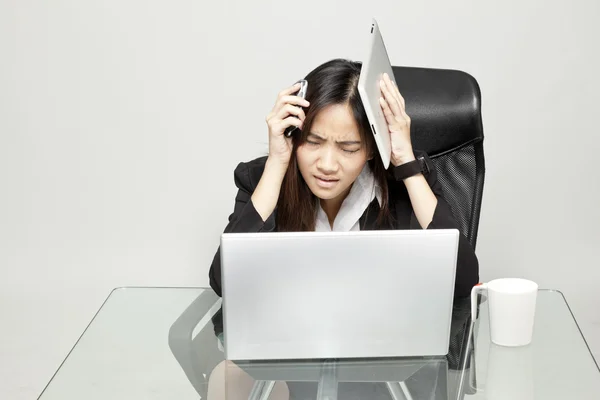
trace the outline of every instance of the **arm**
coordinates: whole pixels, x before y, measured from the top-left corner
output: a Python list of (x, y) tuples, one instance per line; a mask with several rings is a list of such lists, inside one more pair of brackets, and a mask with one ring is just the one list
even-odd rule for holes
[[(471, 290), (479, 281), (479, 269), (478, 260), (472, 247), (464, 235), (460, 233), (459, 240), (455, 285), (455, 297), (462, 297), (469, 296)], [(425, 227), (425, 229), (459, 229), (451, 209), (444, 197), (442, 187), (437, 178), (436, 168), (432, 168), (426, 179), (422, 174), (416, 175), (425, 183), (436, 200), (435, 205), (432, 209), (426, 211), (431, 213), (430, 221)], [(411, 229), (422, 229), (423, 226), (417, 214), (417, 208), (414, 204), (412, 195), (410, 195), (410, 200), (413, 205), (413, 215), (411, 218)], [(424, 153), (419, 153), (419, 156), (423, 155), (430, 164), (428, 156)], [(407, 188), (410, 194), (410, 190), (407, 184)], [(416, 197), (422, 195), (419, 192)], [(417, 189), (423, 190), (416, 185)]]
[[(441, 185), (438, 181), (435, 168), (425, 177), (421, 174), (405, 179), (404, 183), (407, 189), (413, 210), (414, 218), (411, 219), (411, 228), (442, 229), (459, 229), (450, 207), (444, 198)], [(391, 161), (395, 167), (415, 159), (410, 138), (410, 118), (406, 113), (404, 99), (401, 95), (395, 83), (391, 81), (386, 73), (380, 83), (383, 97), (379, 100), (389, 128), (392, 148)], [(468, 296), (472, 287), (478, 283), (478, 261), (473, 249), (462, 233), (459, 237), (459, 244), (455, 285), (455, 296), (459, 297)], [(418, 222), (418, 228), (412, 222), (415, 218)]]
[[(391, 162), (394, 167), (398, 167), (404, 164), (415, 160), (410, 137), (410, 127), (411, 121), (405, 110), (405, 102), (396, 85), (386, 73), (380, 83), (382, 96), (380, 99), (380, 104), (388, 126), (390, 134), (391, 152)], [(421, 226), (425, 228), (429, 225), (433, 217), (434, 211), (437, 205), (437, 199), (424, 176), (418, 173), (417, 175), (404, 179), (404, 183), (407, 189), (413, 210)]]
[(267, 159), (265, 169), (261, 178), (254, 192), (251, 197), (251, 200), (254, 205), (256, 210), (260, 215), (263, 221), (266, 221), (269, 216), (273, 213), (277, 204), (281, 188), (286, 171), (287, 166)]
[[(292, 153), (292, 140), (284, 136), (285, 129), (291, 126), (301, 127), (306, 115), (302, 108), (310, 105), (308, 101), (292, 94), (300, 89), (299, 83), (279, 92), (275, 106), (265, 119), (269, 128), (269, 155), (266, 161), (265, 166), (258, 184), (254, 186), (248, 164), (239, 164), (234, 173), (234, 180), (238, 190), (235, 203), (234, 211), (229, 217), (229, 222), (225, 229), (224, 233), (272, 231), (275, 227), (274, 211), (276, 207), (283, 180)], [(221, 297), (221, 278), (220, 248), (214, 256), (209, 273), (210, 284), (214, 291)]]
[[(235, 200), (234, 211), (229, 217), (224, 233), (236, 233), (265, 232), (272, 231), (275, 227), (275, 216), (274, 212), (285, 170), (267, 161), (264, 170), (257, 186), (254, 187), (251, 177), (249, 163), (239, 163), (234, 172), (234, 181), (238, 190)], [(221, 274), (220, 247), (214, 257), (209, 272), (210, 287), (221, 297)]]
[[(439, 200), (432, 190), (430, 184), (422, 173), (419, 173), (403, 180), (405, 186), (407, 190), (413, 211), (416, 218), (419, 223), (421, 228), (426, 229), (430, 224), (432, 220)], [(399, 166), (407, 162), (415, 160), (415, 156), (411, 153), (409, 159), (402, 160), (398, 165)]]

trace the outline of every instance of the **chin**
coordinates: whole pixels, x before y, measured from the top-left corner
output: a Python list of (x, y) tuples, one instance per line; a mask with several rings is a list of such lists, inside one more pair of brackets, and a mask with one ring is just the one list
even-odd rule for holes
[(327, 192), (323, 193), (322, 191), (313, 191), (313, 194), (317, 197), (322, 200), (330, 200), (334, 199), (339, 196), (339, 193), (333, 193)]

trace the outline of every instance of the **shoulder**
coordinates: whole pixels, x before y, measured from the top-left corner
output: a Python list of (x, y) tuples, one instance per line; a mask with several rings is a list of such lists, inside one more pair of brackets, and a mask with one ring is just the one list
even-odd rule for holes
[(236, 167), (234, 171), (234, 178), (236, 186), (241, 189), (251, 192), (256, 188), (264, 171), (267, 158), (267, 156), (263, 156), (246, 162), (240, 162)]

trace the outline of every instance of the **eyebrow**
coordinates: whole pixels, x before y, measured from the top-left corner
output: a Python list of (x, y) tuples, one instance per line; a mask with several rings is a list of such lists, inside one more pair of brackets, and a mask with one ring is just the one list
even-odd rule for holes
[[(359, 141), (339, 141), (341, 142), (336, 142), (337, 144), (344, 145), (359, 145), (363, 142)], [(312, 136), (317, 139), (324, 141), (326, 140), (326, 139), (315, 133), (311, 132), (308, 135), (309, 137)]]

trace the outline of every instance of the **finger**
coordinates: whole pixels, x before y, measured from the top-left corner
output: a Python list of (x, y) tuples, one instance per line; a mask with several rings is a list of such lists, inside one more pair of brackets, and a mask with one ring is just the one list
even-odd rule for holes
[(399, 103), (403, 110), (405, 107), (405, 103), (404, 99), (400, 93), (396, 83), (395, 83), (387, 73), (384, 74), (384, 79), (386, 83), (388, 88), (393, 95)]
[(293, 126), (297, 127), (301, 129), (303, 124), (299, 119), (291, 116), (282, 120), (275, 131), (278, 132), (282, 134), (288, 127)]
[(396, 92), (403, 110), (405, 110), (405, 100), (404, 98), (399, 91), (397, 86), (395, 83), (394, 85), (396, 89)]
[(396, 117), (395, 117), (386, 100), (382, 97), (380, 97), (380, 104), (385, 118), (387, 123), (388, 123), (388, 127), (396, 123)]
[(272, 110), (272, 113), (277, 114), (282, 107), (286, 104), (282, 99), (283, 98), (289, 96), (294, 93), (298, 92), (300, 88), (300, 83), (297, 83), (279, 92), (276, 99), (275, 104)]
[(303, 107), (307, 107), (311, 104), (307, 101), (298, 96), (287, 95), (279, 97), (272, 111), (274, 114), (278, 114), (281, 110), (286, 104), (290, 104), (297, 105)]
[(404, 112), (403, 117), (406, 124), (410, 127), (411, 125), (411, 119), (409, 115)]
[(402, 117), (409, 123), (410, 123), (410, 118), (408, 115), (406, 111), (405, 100), (399, 91), (396, 84), (394, 83), (395, 88), (396, 88), (395, 92), (397, 96), (399, 102), (401, 106)]
[(303, 122), (305, 118), (305, 114), (301, 107), (298, 107), (290, 104), (286, 104), (277, 114), (277, 117), (282, 120), (288, 116), (291, 115), (295, 116), (301, 120)]
[(277, 97), (278, 99), (284, 96), (287, 96), (293, 93), (298, 92), (301, 86), (301, 84), (299, 83), (297, 83), (293, 85), (280, 91)]
[[(391, 81), (388, 75), (388, 81), (386, 86), (391, 95), (395, 101), (396, 104), (398, 104), (398, 108), (397, 108), (400, 112), (397, 116), (402, 118), (406, 120), (410, 119), (406, 112), (404, 99), (401, 95), (399, 91), (395, 82)], [(394, 104), (394, 102), (391, 103)]]
[(390, 108), (388, 102), (382, 97), (380, 97), (380, 103), (385, 117), (388, 124), (389, 125), (401, 123), (399, 124), (405, 124), (410, 127), (411, 121), (410, 117), (404, 112), (401, 116), (394, 115), (394, 114)]
[(392, 94), (385, 81), (386, 80), (382, 80), (380, 85), (383, 96), (394, 115), (399, 117), (403, 114), (401, 106), (397, 98)]
[(306, 100), (301, 97), (297, 96), (282, 96), (281, 100), (283, 104), (291, 104), (306, 107), (310, 106), (310, 103)]

